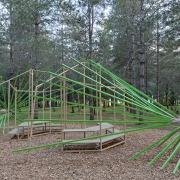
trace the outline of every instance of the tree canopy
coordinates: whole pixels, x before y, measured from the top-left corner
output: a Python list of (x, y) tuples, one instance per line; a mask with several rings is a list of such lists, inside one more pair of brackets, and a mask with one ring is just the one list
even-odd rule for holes
[(63, 0), (59, 1), (45, 0), (29, 0), (25, 1), (19, 0), (0, 0), (0, 61), (1, 75), (5, 80), (15, 76), (17, 71), (23, 72), (27, 67), (36, 69), (37, 68), (45, 69), (49, 66), (54, 72), (58, 69), (64, 61), (71, 63), (69, 56), (91, 59), (101, 63), (110, 70), (150, 96), (155, 98), (162, 103), (166, 97), (173, 94), (178, 99), (180, 84), (180, 75), (179, 70), (180, 66), (179, 53), (180, 49), (179, 28), (179, 5), (178, 0), (96, 0)]

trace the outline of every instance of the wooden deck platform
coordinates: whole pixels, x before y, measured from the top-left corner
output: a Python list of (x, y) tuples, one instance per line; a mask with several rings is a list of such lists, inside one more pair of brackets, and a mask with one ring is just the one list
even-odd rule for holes
[[(84, 140), (64, 145), (63, 146), (62, 150), (66, 152), (75, 152), (94, 151), (102, 151), (111, 148), (120, 144), (126, 143), (125, 142), (125, 134), (121, 133), (123, 134), (119, 134), (107, 136), (90, 140)], [(68, 140), (65, 140), (65, 133), (69, 133), (71, 132), (73, 133), (84, 132), (84, 137), (86, 137), (86, 133), (89, 132), (97, 132), (99, 135), (100, 128), (100, 124), (97, 125), (92, 127), (91, 127), (80, 129), (65, 129), (62, 131), (63, 133), (62, 141), (64, 142), (68, 142)], [(106, 134), (108, 133), (108, 134), (116, 132), (122, 132), (117, 129), (114, 129), (114, 126), (108, 123), (102, 123), (101, 126), (101, 130), (105, 130)]]
[[(62, 124), (52, 123), (51, 123), (48, 121), (37, 121), (32, 123), (32, 127), (33, 135), (36, 134), (38, 134), (50, 132), (61, 132), (62, 130)], [(22, 138), (22, 137), (27, 136), (29, 132), (27, 131), (31, 129), (31, 122), (24, 122), (20, 124), (15, 128), (8, 132), (8, 135), (10, 135), (12, 139), (15, 136)]]

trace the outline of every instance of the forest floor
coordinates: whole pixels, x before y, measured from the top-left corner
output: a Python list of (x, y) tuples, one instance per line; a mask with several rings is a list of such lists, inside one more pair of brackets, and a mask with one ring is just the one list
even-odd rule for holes
[[(163, 147), (155, 147), (134, 160), (129, 161), (128, 158), (130, 157), (159, 138), (171, 131), (172, 127), (171, 128), (147, 130), (126, 135), (126, 144), (117, 146), (117, 147), (101, 152), (71, 153), (62, 152), (60, 146), (50, 147), (29, 151), (29, 159), (27, 162), (27, 152), (16, 153), (12, 154), (12, 149), (22, 148), (27, 146), (27, 139), (22, 140), (12, 139), (12, 146), (11, 146), (7, 137), (0, 136), (0, 180), (24, 180), (28, 179), (35, 180), (77, 180), (83, 179), (88, 180), (106, 180), (110, 179), (117, 180), (121, 179), (126, 180), (148, 180), (146, 179), (155, 180), (179, 180), (180, 174), (179, 170), (175, 175), (172, 172), (180, 156), (179, 152), (163, 171), (160, 168), (169, 155), (170, 151), (169, 151), (149, 168), (147, 164)], [(49, 135), (34, 136), (32, 139), (32, 145), (37, 145), (61, 141), (61, 134), (47, 134)]]

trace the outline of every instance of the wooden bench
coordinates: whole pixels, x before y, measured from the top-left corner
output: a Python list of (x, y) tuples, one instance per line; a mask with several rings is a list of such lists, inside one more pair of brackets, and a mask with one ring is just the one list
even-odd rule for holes
[[(102, 151), (111, 148), (120, 144), (125, 143), (125, 134), (123, 133), (121, 134), (117, 134), (94, 139), (90, 140), (84, 140), (71, 143), (63, 145), (63, 151), (68, 152), (72, 152), (91, 151)], [(68, 140), (65, 140), (65, 133), (70, 132), (85, 132), (83, 133), (90, 132), (99, 132), (100, 130), (100, 126), (101, 126), (101, 130), (105, 129), (106, 130), (106, 134), (109, 133), (118, 133), (122, 132), (117, 129), (114, 129), (114, 126), (108, 123), (103, 123), (100, 125), (99, 123), (97, 126), (96, 126), (80, 129), (65, 129), (62, 131), (63, 133), (62, 141), (64, 142), (68, 142)], [(84, 136), (85, 138), (85, 133)]]
[[(18, 125), (17, 128), (15, 128), (8, 132), (9, 135), (11, 135), (11, 138), (15, 136), (18, 136), (19, 139), (19, 136), (24, 137), (22, 136), (28, 135), (29, 132), (24, 132), (27, 131), (29, 129), (31, 129), (31, 126), (32, 124), (32, 130), (36, 133), (44, 133), (48, 131), (53, 132), (58, 132), (60, 131), (61, 133), (62, 128), (60, 130), (58, 129), (52, 129), (52, 127), (62, 127), (62, 126), (62, 124), (51, 123), (48, 121), (34, 121), (36, 122), (32, 122), (33, 123), (29, 122), (24, 122)], [(42, 128), (42, 130), (37, 131), (37, 128)], [(47, 131), (47, 126), (50, 129), (48, 130)]]
[(109, 129), (113, 129), (114, 127), (114, 126), (108, 123), (101, 123), (101, 125), (99, 124), (95, 126), (85, 128), (77, 129), (64, 129), (62, 132), (62, 140), (65, 140), (65, 133), (83, 132), (84, 133), (84, 137), (86, 137), (86, 133), (91, 132), (99, 132), (101, 130), (105, 130), (107, 131)]

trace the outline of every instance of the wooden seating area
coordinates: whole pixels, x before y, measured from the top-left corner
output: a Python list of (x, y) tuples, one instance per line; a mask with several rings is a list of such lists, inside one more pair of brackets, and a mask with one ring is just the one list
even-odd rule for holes
[(29, 135), (32, 128), (32, 133), (33, 135), (38, 134), (40, 134), (50, 132), (61, 132), (62, 128), (62, 124), (52, 123), (51, 123), (48, 121), (35, 121), (37, 122), (32, 122), (32, 125), (31, 122), (24, 122), (20, 124), (15, 128), (8, 132), (8, 135), (12, 136), (11, 137), (11, 138), (15, 136), (19, 137), (17, 138), (22, 138), (26, 136), (28, 136), (28, 133)]
[[(125, 142), (125, 134), (121, 133), (123, 134), (119, 134), (111, 135), (103, 137), (90, 140), (84, 140), (63, 145), (63, 151), (68, 152), (72, 152), (91, 151), (102, 151), (111, 148), (120, 144), (126, 143)], [(69, 140), (65, 140), (65, 134), (68, 133), (76, 133), (83, 132), (83, 137), (85, 138), (87, 133), (92, 132), (97, 134), (95, 135), (100, 135), (100, 134), (104, 135), (101, 133), (105, 132), (105, 134), (109, 134), (121, 132), (117, 129), (115, 129), (113, 125), (108, 123), (102, 123), (95, 126), (81, 129), (64, 129), (62, 132), (62, 140), (63, 142), (67, 142)]]

